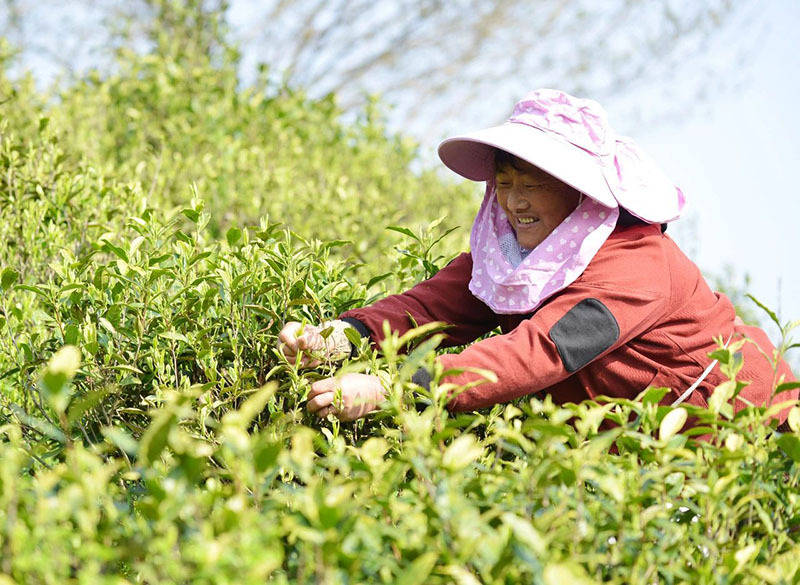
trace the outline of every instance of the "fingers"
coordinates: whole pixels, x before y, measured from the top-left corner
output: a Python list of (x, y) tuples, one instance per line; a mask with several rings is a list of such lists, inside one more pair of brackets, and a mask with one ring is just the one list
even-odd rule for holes
[(333, 393), (338, 388), (338, 384), (336, 378), (330, 377), (331, 378), (326, 378), (313, 383), (309, 392), (308, 397), (309, 400), (321, 394), (328, 393), (328, 392)]
[(311, 350), (316, 349), (317, 342), (317, 338), (321, 338), (315, 331), (308, 329), (302, 335), (297, 337), (297, 347), (301, 350)]
[(340, 387), (336, 378), (327, 378), (319, 381), (312, 384), (308, 396), (307, 408), (310, 413), (315, 413), (318, 417), (323, 418), (332, 413), (336, 414), (338, 411), (335, 404), (333, 404), (335, 396), (336, 390)]
[[(312, 325), (305, 325), (305, 328), (301, 323), (292, 321), (285, 324), (278, 336), (278, 350), (290, 361), (294, 361), (299, 353), (304, 352), (320, 351), (326, 348), (325, 340), (320, 334), (318, 328)], [(319, 361), (303, 355), (299, 365), (302, 367), (313, 367), (319, 364)], [(302, 335), (297, 334), (303, 329)]]
[[(297, 335), (303, 324), (296, 322), (287, 322), (284, 326), (278, 336), (278, 349), (288, 361), (293, 362), (296, 360), (299, 353), (307, 348), (307, 342), (305, 339), (307, 332), (300, 336)], [(311, 360), (306, 356), (302, 356), (299, 366), (304, 367), (311, 365)]]
[(297, 333), (300, 329), (302, 325), (298, 322), (290, 321), (284, 325), (278, 336), (280, 342), (290, 347), (296, 347), (297, 343)]
[(315, 397), (307, 402), (307, 408), (310, 413), (317, 413), (318, 416), (325, 416), (326, 413), (320, 412), (324, 410), (329, 411), (333, 409), (334, 392), (326, 392)]
[(315, 413), (320, 417), (324, 417), (328, 414), (335, 411), (333, 403), (335, 395), (335, 391), (338, 387), (336, 378), (327, 378), (319, 381), (312, 384), (308, 396), (307, 408), (310, 413)]
[[(332, 413), (342, 421), (351, 421), (362, 417), (379, 407), (380, 402), (385, 399), (385, 393), (381, 385), (380, 379), (375, 376), (359, 374), (346, 374), (338, 378), (333, 377), (320, 380), (312, 384), (308, 396), (307, 407), (310, 413), (315, 413), (319, 417), (324, 417)], [(341, 400), (336, 399), (341, 394)]]
[(288, 360), (293, 361), (296, 357), (299, 350), (298, 345), (297, 332), (300, 328), (301, 324), (297, 322), (287, 322), (278, 335), (278, 349)]

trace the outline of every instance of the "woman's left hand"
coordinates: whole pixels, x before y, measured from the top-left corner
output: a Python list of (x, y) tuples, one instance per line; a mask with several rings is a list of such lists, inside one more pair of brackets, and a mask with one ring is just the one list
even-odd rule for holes
[[(338, 377), (333, 377), (320, 380), (312, 384), (308, 397), (307, 409), (312, 413), (316, 413), (318, 417), (324, 417), (331, 413), (343, 421), (351, 421), (362, 417), (376, 409), (385, 398), (385, 391), (380, 380), (377, 376), (353, 373), (349, 373)], [(336, 390), (341, 388), (341, 400), (335, 400)]]

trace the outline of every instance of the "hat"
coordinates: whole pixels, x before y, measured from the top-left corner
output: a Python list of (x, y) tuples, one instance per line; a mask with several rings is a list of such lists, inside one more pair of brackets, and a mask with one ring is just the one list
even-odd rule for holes
[(438, 152), (443, 163), (458, 174), (475, 181), (484, 181), (493, 178), (495, 149), (500, 149), (532, 164), (609, 208), (622, 207), (646, 222), (659, 223), (671, 221), (679, 216), (685, 202), (683, 195), (631, 139), (617, 136), (609, 124), (605, 110), (596, 101), (577, 98), (559, 90), (539, 89), (529, 94), (516, 104), (510, 118), (502, 125), (446, 139), (439, 145)]

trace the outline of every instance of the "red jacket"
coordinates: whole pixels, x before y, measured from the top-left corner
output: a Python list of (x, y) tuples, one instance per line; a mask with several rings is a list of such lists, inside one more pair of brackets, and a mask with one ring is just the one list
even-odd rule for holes
[[(664, 386), (673, 389), (662, 402), (671, 403), (699, 377), (711, 361), (707, 354), (716, 348), (714, 336), (735, 340), (746, 334), (752, 341), (743, 345), (744, 367), (737, 378), (751, 382), (739, 395), (757, 405), (767, 404), (775, 382), (795, 380), (788, 366), (781, 360), (776, 374), (765, 354), (771, 356), (774, 348), (762, 329), (736, 324), (734, 307), (726, 296), (711, 291), (697, 267), (657, 225), (637, 225), (616, 229), (597, 253), (581, 276), (530, 314), (498, 315), (468, 291), (472, 265), (471, 254), (463, 253), (432, 277), (402, 294), (390, 296), (367, 307), (348, 311), (341, 316), (362, 322), (374, 343), (382, 340), (382, 323), (388, 319), (392, 329), (401, 333), (413, 327), (408, 315), (419, 325), (435, 321), (452, 324), (445, 345), (466, 345), (499, 325), (503, 333), (474, 343), (459, 354), (444, 354), (436, 358), (447, 368), (479, 367), (496, 372), (497, 383), (486, 382), (463, 392), (448, 403), (451, 411), (470, 411), (538, 392), (548, 392), (557, 403), (576, 402), (599, 395), (632, 398), (649, 386)], [(704, 406), (714, 387), (725, 380), (717, 364), (686, 402)], [(445, 379), (460, 385), (481, 378), (476, 374), (467, 372)], [(798, 398), (796, 389), (773, 398), (773, 402)], [(737, 399), (736, 410), (745, 405)]]

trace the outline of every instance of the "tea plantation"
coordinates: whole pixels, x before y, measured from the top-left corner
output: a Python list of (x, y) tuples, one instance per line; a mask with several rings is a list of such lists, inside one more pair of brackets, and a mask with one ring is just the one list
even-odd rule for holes
[[(302, 374), (274, 351), (278, 330), (287, 319), (317, 322), (426, 278), (467, 245), (468, 228), (479, 203), (472, 187), (443, 181), (434, 171), (412, 172), (415, 144), (384, 129), (377, 104), (352, 121), (343, 119), (333, 96), (316, 100), (262, 78), (246, 88), (238, 78), (239, 54), (222, 39), (208, 53), (177, 35), (162, 34), (144, 54), (123, 48), (113, 73), (93, 73), (44, 93), (29, 78), (8, 79), (9, 47), (0, 45), (0, 585), (21, 584), (438, 583), (577, 583), (800, 583), (800, 408), (791, 411), (791, 432), (779, 433), (768, 420), (777, 408), (748, 408), (733, 416), (730, 401), (740, 384), (734, 347), (716, 353), (732, 381), (717, 389), (708, 409), (660, 407), (664, 389), (649, 389), (637, 399), (555, 406), (547, 397), (529, 398), (478, 413), (449, 415), (436, 383), (425, 402), (412, 399), (410, 374), (433, 354), (417, 338), (390, 338), (379, 352), (368, 349), (342, 367), (348, 371), (382, 372), (392, 397), (384, 410), (354, 424), (309, 417), (303, 404), (310, 382), (333, 372), (333, 363)], [(693, 430), (679, 434), (687, 415), (698, 420)]]

